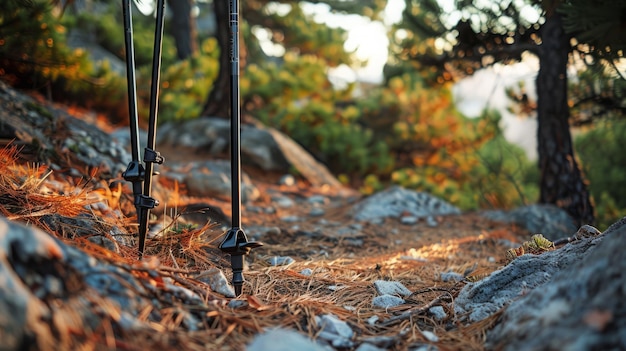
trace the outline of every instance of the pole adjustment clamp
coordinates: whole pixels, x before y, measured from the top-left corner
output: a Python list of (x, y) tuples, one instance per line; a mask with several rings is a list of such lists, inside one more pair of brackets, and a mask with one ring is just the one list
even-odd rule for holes
[(163, 156), (158, 152), (150, 148), (146, 147), (144, 151), (144, 162), (149, 162), (159, 164), (163, 164), (164, 160), (165, 160)]

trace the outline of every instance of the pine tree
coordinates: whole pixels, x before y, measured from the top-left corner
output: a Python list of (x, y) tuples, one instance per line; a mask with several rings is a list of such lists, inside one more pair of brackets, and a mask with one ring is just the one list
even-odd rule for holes
[[(524, 52), (538, 56), (540, 67), (536, 81), (538, 97), (537, 105), (540, 182), (540, 202), (555, 204), (564, 209), (580, 223), (592, 223), (594, 218), (592, 206), (587, 188), (573, 153), (569, 124), (570, 113), (567, 96), (567, 69), (572, 53), (579, 53), (584, 49), (602, 59), (620, 56), (611, 46), (621, 47), (623, 33), (618, 20), (611, 21), (612, 25), (600, 30), (593, 26), (578, 26), (575, 14), (588, 16), (582, 6), (596, 6), (594, 13), (623, 13), (624, 1), (547, 0), (541, 1), (487, 1), (459, 0), (455, 2), (455, 8), (443, 10), (436, 0), (406, 0), (403, 22), (396, 28), (394, 54), (399, 63), (408, 62), (424, 69), (430, 67), (435, 69), (433, 75), (439, 82), (460, 78), (473, 73), (478, 69), (498, 63), (508, 64), (520, 61)], [(604, 23), (602, 19), (596, 18), (591, 21), (596, 24)]]

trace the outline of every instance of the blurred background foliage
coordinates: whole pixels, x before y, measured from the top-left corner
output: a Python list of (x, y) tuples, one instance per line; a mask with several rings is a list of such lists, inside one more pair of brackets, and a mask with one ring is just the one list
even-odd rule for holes
[[(529, 161), (522, 150), (506, 141), (500, 128), (500, 116), (497, 111), (485, 111), (477, 118), (465, 117), (455, 108), (449, 76), (403, 57), (404, 47), (393, 47), (383, 83), (375, 85), (333, 84), (328, 75), (329, 68), (345, 65), (356, 67), (364, 64), (344, 47), (347, 32), (317, 22), (303, 11), (300, 1), (244, 1), (241, 31), (244, 42), (241, 82), (244, 118), (254, 118), (289, 135), (325, 164), (344, 182), (368, 194), (394, 184), (432, 193), (466, 210), (489, 208), (508, 208), (536, 202), (539, 194), (539, 171), (535, 161)], [(70, 33), (87, 33), (89, 42), (96, 43), (122, 61), (124, 54), (122, 14), (118, 1), (92, 1), (98, 11), (63, 11), (44, 0), (29, 1), (5, 0), (0, 7), (0, 78), (21, 89), (37, 90), (52, 100), (95, 109), (109, 116), (112, 123), (124, 126), (128, 118), (125, 73), (105, 61), (97, 63), (89, 59), (89, 50), (69, 45)], [(621, 149), (626, 137), (626, 123), (619, 121), (622, 106), (608, 106), (616, 118), (596, 122), (591, 117), (577, 133), (575, 145), (597, 207), (599, 223), (607, 224), (622, 216), (626, 207), (626, 189), (618, 183), (626, 179), (626, 159)], [(165, 35), (159, 122), (172, 122), (201, 117), (213, 85), (218, 76), (220, 47), (214, 33), (198, 32), (198, 51), (186, 59), (178, 59), (172, 36)], [(134, 29), (140, 116), (147, 119), (154, 23), (153, 18), (134, 11)], [(621, 96), (623, 80), (582, 68), (578, 82), (572, 83), (572, 109), (576, 118), (590, 113), (583, 103), (608, 92), (614, 96)], [(331, 12), (359, 14), (377, 20), (387, 1), (311, 1), (328, 4)], [(388, 34), (403, 43), (412, 38), (405, 25), (399, 25)], [(268, 54), (258, 39), (264, 36), (280, 48), (279, 54)], [(426, 40), (410, 50), (434, 52), (435, 42)], [(512, 107), (530, 103), (510, 92)], [(210, 3), (199, 8), (206, 12)], [(430, 12), (418, 15), (433, 16)]]

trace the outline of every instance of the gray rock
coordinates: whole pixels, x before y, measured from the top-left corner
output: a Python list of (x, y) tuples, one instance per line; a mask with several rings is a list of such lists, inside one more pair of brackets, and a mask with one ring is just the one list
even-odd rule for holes
[[(205, 196), (209, 197), (216, 196), (231, 197), (230, 162), (222, 160), (214, 160), (200, 163), (194, 163), (194, 169), (185, 175), (184, 181), (190, 194), (200, 197)], [(242, 202), (254, 201), (260, 196), (260, 192), (251, 182), (249, 177), (244, 173), (242, 176)], [(163, 176), (167, 177), (167, 174)]]
[[(401, 332), (400, 335), (390, 336), (373, 336), (360, 339), (365, 343), (371, 344), (384, 349), (389, 349), (399, 341), (403, 337)], [(369, 318), (368, 321), (369, 325), (374, 325), (374, 323), (369, 323)], [(373, 316), (374, 318), (378, 316)]]
[(444, 282), (449, 282), (453, 281), (454, 282), (458, 282), (464, 280), (465, 278), (463, 275), (456, 272), (442, 272), (444, 273), (440, 273), (440, 279)]
[(108, 250), (119, 254), (120, 253), (120, 249), (118, 243), (104, 236), (100, 235), (95, 235), (87, 238), (90, 242), (94, 243)]
[(398, 218), (407, 213), (416, 218), (422, 218), (430, 216), (460, 214), (461, 210), (440, 199), (426, 193), (408, 190), (398, 186), (394, 186), (384, 191), (375, 194), (363, 200), (355, 205), (353, 209), (353, 215), (356, 220), (362, 221), (366, 220), (370, 221), (379, 220), (389, 217)]
[(373, 283), (379, 295), (387, 295), (402, 296), (406, 297), (413, 293), (401, 283), (396, 281), (391, 281), (377, 280)]
[(241, 308), (247, 306), (248, 306), (248, 302), (243, 300), (239, 300), (234, 299), (230, 300), (227, 306), (234, 309)]
[(335, 347), (340, 348), (349, 348), (353, 346), (353, 341), (351, 340), (354, 334), (353, 330), (346, 322), (339, 319), (335, 316), (331, 314), (325, 314), (327, 315), (315, 316), (315, 321), (320, 330), (318, 335), (319, 337), (328, 341)]
[(274, 256), (272, 257), (271, 257), (266, 260), (270, 265), (275, 266), (286, 266), (295, 263), (294, 259), (288, 256)]
[(324, 209), (317, 207), (313, 207), (309, 212), (309, 216), (314, 217), (319, 217), (325, 215), (325, 213), (326, 213)]
[[(72, 310), (72, 320), (86, 328), (93, 330), (99, 326), (103, 317), (113, 322), (113, 328), (119, 328), (122, 322), (125, 326), (137, 325), (146, 328), (145, 322), (127, 319), (138, 315), (148, 307), (154, 311), (149, 318), (153, 321), (161, 320), (159, 312), (162, 301), (153, 301), (147, 297), (154, 288), (143, 279), (139, 279), (121, 265), (117, 266), (96, 259), (75, 248), (67, 245), (36, 228), (28, 227), (0, 218), (0, 293), (0, 317), (0, 334), (3, 347), (49, 349), (68, 349), (69, 345), (49, 345), (50, 340), (59, 340), (51, 335), (49, 326), (52, 310), (42, 298), (55, 297), (66, 301), (66, 308), (72, 308), (72, 303), (77, 303)], [(165, 300), (170, 299), (174, 303), (202, 304), (202, 299), (188, 290), (165, 281), (160, 291)], [(120, 309), (94, 309), (90, 304), (83, 301), (94, 301), (93, 298), (104, 301), (111, 306), (116, 306)], [(184, 318), (190, 327), (198, 321), (188, 318)], [(127, 313), (125, 319), (119, 319), (121, 310)], [(148, 270), (148, 274), (156, 276), (156, 272)]]
[(291, 330), (276, 328), (278, 329), (272, 329), (256, 336), (246, 348), (247, 351), (291, 351), (295, 350), (302, 351), (329, 351), (330, 349), (322, 346), (309, 339), (303, 335)]
[(296, 184), (296, 180), (295, 177), (289, 174), (285, 174), (287, 175), (283, 175), (279, 180), (279, 185), (292, 186)]
[(401, 305), (405, 303), (405, 300), (399, 297), (391, 295), (381, 295), (373, 298), (372, 303), (374, 307), (384, 308), (388, 308), (397, 306)]
[(436, 321), (440, 321), (446, 319), (448, 316), (445, 310), (442, 306), (433, 306), (435, 307), (431, 307), (428, 311), (433, 316)]
[(532, 205), (520, 207), (510, 211), (504, 211), (498, 210), (481, 212), (483, 216), (489, 219), (509, 223), (514, 223), (526, 229), (533, 234), (541, 233), (548, 239), (553, 241), (560, 238), (569, 236), (576, 232), (578, 229), (573, 219), (568, 215), (566, 211), (553, 205), (543, 204)]
[(242, 125), (241, 142), (242, 158), (248, 158), (251, 163), (264, 170), (268, 171), (272, 170), (279, 171), (284, 171), (289, 169), (289, 164), (287, 160), (280, 150), (278, 145), (272, 135), (266, 131), (249, 125)]
[(412, 225), (417, 223), (419, 219), (418, 217), (412, 216), (402, 216), (400, 221), (401, 221), (402, 224), (408, 225)]
[[(9, 222), (1, 217), (0, 222), (0, 337), (2, 341), (2, 348), (8, 350), (17, 350), (28, 346), (28, 336), (33, 329), (40, 328), (40, 332), (44, 331), (46, 335), (40, 335), (44, 342), (52, 340), (51, 335), (43, 321), (51, 317), (51, 312), (43, 301), (34, 295), (28, 285), (29, 277), (24, 276), (27, 269), (19, 269), (30, 261), (42, 263), (63, 257), (62, 251), (55, 241), (44, 233), (33, 228), (29, 228)], [(38, 347), (53, 349), (53, 344)]]
[(305, 276), (310, 276), (314, 273), (313, 272), (310, 268), (306, 268), (302, 270), (301, 269), (300, 274), (301, 274)]
[(328, 199), (328, 197), (320, 195), (314, 195), (307, 198), (307, 203), (322, 205), (327, 203), (331, 200)]
[[(328, 185), (341, 187), (341, 183), (331, 174), (325, 166), (317, 161), (305, 150), (298, 144), (287, 136), (272, 128), (264, 126), (260, 123), (256, 122), (251, 124), (241, 124), (241, 151), (243, 164), (255, 166), (267, 171), (289, 172), (291, 167), (295, 169), (314, 186)], [(162, 143), (176, 146), (178, 145), (198, 149), (208, 150), (213, 155), (223, 154), (227, 152), (230, 135), (230, 125), (228, 120), (210, 117), (204, 117), (188, 121), (166, 124), (161, 127), (160, 135)]]
[(367, 343), (363, 343), (354, 351), (384, 351), (387, 349), (382, 349), (371, 344)]
[[(487, 349), (516, 350), (626, 350), (626, 300), (623, 295), (626, 288), (626, 256), (622, 253), (626, 244), (626, 217), (607, 229), (603, 235), (567, 245), (562, 249), (556, 251), (549, 257), (541, 259), (544, 254), (533, 259), (557, 267), (549, 283), (517, 296), (505, 311), (494, 329), (488, 333)], [(555, 261), (558, 256), (565, 261)], [(565, 257), (566, 249), (571, 257)]]
[(196, 278), (196, 279), (209, 285), (212, 291), (216, 292), (230, 298), (236, 297), (234, 289), (230, 284), (228, 280), (220, 269), (215, 268), (211, 268), (207, 270), (200, 273)]
[(302, 220), (301, 219), (301, 218), (297, 216), (293, 215), (291, 216), (285, 216), (280, 218), (281, 221), (289, 223), (294, 223)]
[[(0, 106), (12, 106), (13, 113), (4, 113), (1, 118), (0, 129), (0, 136), (8, 141), (13, 139), (38, 153), (39, 162), (47, 162), (53, 169), (65, 168), (54, 164), (59, 162), (54, 156), (65, 158), (56, 151), (69, 152), (84, 165), (98, 168), (98, 174), (101, 179), (111, 179), (119, 176), (131, 159), (130, 155), (121, 144), (117, 143), (111, 136), (100, 129), (93, 123), (72, 116), (64, 110), (48, 105), (42, 105), (29, 96), (17, 92), (3, 82), (0, 82)], [(59, 139), (51, 138), (42, 131), (54, 131), (62, 127), (64, 132), (59, 134)], [(96, 119), (96, 115), (84, 114), (83, 119)], [(76, 172), (78, 176), (87, 176), (70, 167), (70, 172)], [(62, 150), (58, 150), (57, 146), (61, 146)], [(60, 139), (62, 135), (66, 139)]]
[(294, 202), (291, 198), (279, 195), (275, 195), (271, 197), (272, 202), (276, 204), (279, 207), (285, 208), (289, 208), (293, 207), (295, 203)]

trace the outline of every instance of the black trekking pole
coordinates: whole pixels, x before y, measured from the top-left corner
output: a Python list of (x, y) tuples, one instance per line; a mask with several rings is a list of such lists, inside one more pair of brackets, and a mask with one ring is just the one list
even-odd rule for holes
[(140, 258), (143, 254), (148, 225), (150, 210), (160, 203), (151, 196), (152, 176), (159, 174), (154, 171), (154, 164), (162, 164), (165, 158), (158, 152), (154, 150), (156, 147), (156, 135), (159, 95), (160, 75), (162, 45), (164, 22), (165, 3), (164, 0), (157, 0), (157, 7), (152, 69), (150, 103), (148, 127), (147, 145), (144, 151), (144, 159), (145, 169), (143, 194), (139, 199), (139, 203), (140, 215), (138, 215), (139, 223), (139, 242), (138, 246)]
[(124, 33), (126, 57), (127, 84), (128, 96), (131, 151), (132, 161), (128, 164), (127, 168), (122, 174), (123, 178), (127, 181), (132, 183), (135, 207), (139, 222), (141, 222), (141, 208), (140, 206), (142, 194), (142, 185), (145, 172), (142, 164), (140, 161), (137, 102), (134, 50), (132, 24), (132, 17), (130, 0), (122, 0), (122, 5), (124, 25)]
[[(241, 295), (244, 281), (243, 273), (244, 263), (243, 256), (249, 254), (250, 250), (264, 244), (257, 242), (249, 242), (241, 226), (241, 172), (240, 149), (240, 106), (239, 73), (239, 7), (238, 0), (229, 0), (230, 22), (230, 62), (231, 66), (230, 95), (230, 101), (231, 123), (230, 127), (231, 137), (231, 190), (232, 212), (232, 226), (219, 246), (221, 250), (231, 256), (231, 266), (233, 274), (232, 281), (236, 296)], [(228, 1), (226, 0), (215, 0), (219, 1)]]
[(158, 0), (156, 29), (155, 34), (150, 101), (150, 108), (148, 138), (148, 144), (144, 151), (144, 159), (146, 170), (140, 160), (137, 104), (134, 50), (132, 26), (132, 13), (130, 0), (122, 0), (125, 36), (126, 62), (129, 104), (131, 148), (132, 160), (122, 175), (125, 180), (132, 183), (133, 192), (139, 230), (139, 243), (138, 247), (140, 258), (143, 254), (148, 226), (149, 210), (158, 205), (158, 201), (150, 197), (154, 163), (162, 164), (164, 159), (158, 152), (154, 151), (156, 140), (156, 132), (161, 57), (165, 0)]

